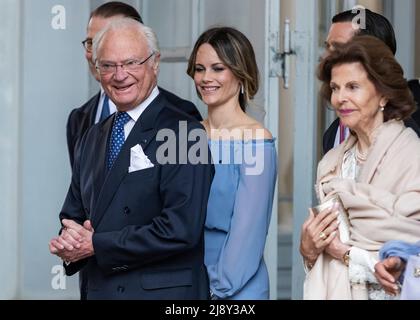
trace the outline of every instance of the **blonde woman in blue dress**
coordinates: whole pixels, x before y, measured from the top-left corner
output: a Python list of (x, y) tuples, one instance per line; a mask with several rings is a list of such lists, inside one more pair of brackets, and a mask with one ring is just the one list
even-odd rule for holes
[(210, 192), (205, 229), (205, 260), (210, 282), (210, 291), (213, 299), (269, 299), (269, 285), (268, 274), (263, 255), (271, 214), (277, 170), (277, 160), (274, 140), (271, 133), (261, 124), (249, 116), (245, 112), (248, 103), (258, 91), (258, 70), (252, 45), (246, 37), (236, 29), (225, 27), (217, 27), (205, 31), (197, 41), (190, 57), (187, 73), (193, 78), (198, 95), (208, 107), (208, 118), (202, 122), (208, 134), (210, 148), (216, 172)]

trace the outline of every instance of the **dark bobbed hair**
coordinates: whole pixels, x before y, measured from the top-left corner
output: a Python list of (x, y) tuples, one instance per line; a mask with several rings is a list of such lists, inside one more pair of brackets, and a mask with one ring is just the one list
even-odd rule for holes
[(359, 14), (358, 10), (365, 10), (366, 24), (366, 28), (360, 28), (356, 30), (356, 35), (370, 35), (375, 37), (383, 41), (391, 50), (394, 56), (397, 50), (397, 46), (394, 29), (393, 29), (392, 25), (387, 18), (368, 9), (358, 9), (353, 11), (349, 10), (339, 13), (332, 18), (332, 23), (348, 22), (352, 22)]
[(142, 19), (140, 15), (136, 9), (130, 5), (122, 2), (116, 1), (112, 1), (104, 4), (98, 7), (93, 11), (91, 13), (89, 19), (93, 17), (97, 17), (108, 18), (120, 15), (124, 17), (131, 18), (140, 22), (143, 23)]
[(403, 75), (403, 69), (397, 61), (389, 48), (382, 41), (375, 37), (369, 36), (358, 36), (346, 43), (334, 43), (335, 50), (323, 59), (318, 68), (318, 78), (322, 81), (321, 94), (325, 100), (330, 101), (332, 92), (330, 86), (332, 70), (334, 67), (348, 63), (360, 63), (366, 71), (368, 78), (374, 85), (377, 91), (389, 100), (384, 108), (384, 122), (392, 119), (405, 120), (415, 111), (415, 103), (406, 80)]
[[(201, 34), (195, 44), (189, 59), (187, 73), (192, 78), (194, 78), (197, 53), (200, 46), (206, 43), (212, 46), (225, 66), (230, 69), (235, 76), (241, 83), (243, 87), (243, 94), (239, 93), (239, 102), (241, 109), (245, 111), (248, 101), (253, 99), (259, 88), (259, 73), (254, 51), (252, 45), (245, 35), (236, 29), (229, 27), (214, 27)], [(201, 97), (197, 90), (198, 95)]]

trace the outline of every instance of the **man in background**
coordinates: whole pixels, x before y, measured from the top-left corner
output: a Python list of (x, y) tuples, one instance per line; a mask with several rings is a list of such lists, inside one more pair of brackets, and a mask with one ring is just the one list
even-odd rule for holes
[(408, 84), (410, 89), (413, 94), (415, 100), (417, 105), (417, 111), (414, 113), (413, 113), (412, 117), (420, 127), (420, 79), (413, 79), (408, 82)]
[[(365, 14), (365, 25), (361, 26), (356, 20), (362, 16), (357, 9), (353, 13), (353, 10), (344, 11), (334, 16), (332, 20), (332, 24), (330, 28), (329, 33), (325, 42), (326, 54), (330, 51), (334, 49), (334, 43), (344, 43), (350, 40), (353, 36), (362, 35), (370, 35), (380, 39), (388, 46), (395, 56), (397, 49), (397, 45), (393, 28), (390, 22), (383, 16), (368, 9), (363, 9)], [(338, 145), (348, 137), (349, 133), (349, 129), (340, 124), (338, 117), (329, 127), (325, 132), (323, 138), (323, 150), (325, 154), (331, 149)], [(412, 128), (420, 138), (420, 123), (416, 123), (413, 118), (418, 117), (420, 111), (416, 111), (412, 118), (405, 121), (405, 125)]]
[[(102, 121), (112, 114), (116, 111), (116, 106), (109, 98), (101, 87), (100, 91), (84, 104), (80, 107), (73, 110), (68, 117), (67, 128), (67, 142), (71, 166), (73, 167), (75, 147), (77, 142), (90, 127), (97, 123)], [(82, 43), (85, 49), (85, 56), (88, 63), (91, 74), (99, 83), (99, 77), (92, 56), (92, 41), (95, 35), (112, 21), (118, 18), (127, 17), (142, 22), (142, 18), (136, 9), (129, 5), (122, 2), (114, 1), (103, 4), (95, 9), (91, 14), (88, 22), (86, 39)], [(178, 107), (184, 112), (189, 114), (201, 122), (202, 118), (194, 104), (175, 95), (159, 87), (160, 92), (171, 102)]]

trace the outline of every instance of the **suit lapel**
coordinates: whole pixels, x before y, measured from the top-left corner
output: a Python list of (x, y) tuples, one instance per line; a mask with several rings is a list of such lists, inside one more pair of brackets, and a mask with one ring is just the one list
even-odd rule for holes
[[(140, 144), (147, 155), (147, 147), (153, 139), (157, 132), (154, 128), (155, 126), (156, 118), (164, 106), (162, 96), (159, 94), (157, 98), (149, 105), (137, 121), (122, 147), (120, 152), (113, 166), (106, 176), (96, 204), (92, 218), (92, 222), (94, 229), (98, 226), (115, 193), (118, 189), (123, 179), (128, 173), (128, 168), (130, 164), (130, 151), (133, 146)], [(102, 170), (102, 172), (106, 172), (106, 168), (105, 164), (107, 151), (107, 144), (112, 126), (107, 129), (107, 133), (101, 137), (106, 137), (105, 150), (103, 150), (104, 145), (103, 141), (99, 146), (102, 156), (100, 160), (102, 165), (98, 165), (98, 170)], [(94, 175), (99, 178), (100, 172), (98, 172)], [(100, 181), (98, 181), (99, 186)]]
[[(94, 175), (95, 179), (94, 184), (94, 195), (100, 195), (101, 191), (107, 172), (106, 165), (107, 157), (108, 143), (109, 139), (108, 138), (110, 134), (115, 116), (112, 116), (104, 122), (101, 125), (100, 133), (98, 139), (96, 148), (98, 157), (94, 167)], [(97, 203), (95, 203), (95, 207), (97, 207)], [(97, 200), (100, 198), (98, 197), (95, 199)]]
[(95, 123), (96, 114), (98, 109), (98, 106), (100, 99), (101, 92), (100, 92), (91, 100), (92, 106), (87, 109), (88, 113), (88, 119), (89, 127), (94, 125)]

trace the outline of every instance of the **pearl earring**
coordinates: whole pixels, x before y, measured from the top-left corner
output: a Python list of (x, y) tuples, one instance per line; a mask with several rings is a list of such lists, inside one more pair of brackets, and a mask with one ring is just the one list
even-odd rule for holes
[(380, 110), (381, 111), (383, 112), (385, 108), (383, 107), (381, 107)]

